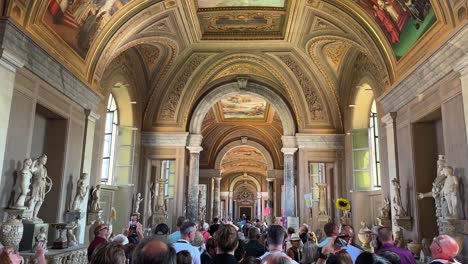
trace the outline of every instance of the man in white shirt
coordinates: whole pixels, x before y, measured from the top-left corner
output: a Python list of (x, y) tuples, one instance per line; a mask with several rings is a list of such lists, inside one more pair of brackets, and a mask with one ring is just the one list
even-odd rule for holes
[(177, 253), (181, 251), (186, 250), (191, 254), (192, 258), (192, 264), (199, 264), (201, 263), (200, 258), (200, 251), (195, 247), (190, 244), (194, 240), (196, 232), (196, 224), (192, 222), (186, 222), (181, 226), (180, 231), (181, 238), (174, 243), (172, 245), (176, 252)]

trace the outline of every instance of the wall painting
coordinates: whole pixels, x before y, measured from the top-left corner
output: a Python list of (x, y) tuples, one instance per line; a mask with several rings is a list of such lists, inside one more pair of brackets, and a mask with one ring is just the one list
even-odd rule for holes
[(79, 54), (83, 58), (85, 58), (89, 49), (97, 34), (111, 17), (113, 15), (126, 4), (133, 0), (50, 0), (47, 9), (43, 18), (44, 23), (49, 27)]
[(356, 2), (372, 16), (382, 29), (391, 45), (397, 59), (399, 59), (407, 53), (408, 51), (435, 22), (436, 18), (433, 7), (429, 0), (356, 0)]

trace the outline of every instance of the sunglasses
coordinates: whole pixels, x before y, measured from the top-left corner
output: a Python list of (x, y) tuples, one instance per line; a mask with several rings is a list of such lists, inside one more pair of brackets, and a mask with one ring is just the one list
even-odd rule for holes
[(433, 242), (435, 242), (437, 246), (441, 249), (442, 249), (442, 248), (437, 238), (438, 237), (434, 237)]

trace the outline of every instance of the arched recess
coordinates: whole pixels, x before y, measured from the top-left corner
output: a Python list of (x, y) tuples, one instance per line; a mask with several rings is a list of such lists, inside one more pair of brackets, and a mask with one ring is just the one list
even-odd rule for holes
[(267, 163), (267, 170), (273, 170), (274, 168), (273, 164), (273, 160), (270, 154), (266, 148), (262, 145), (256, 142), (251, 140), (247, 140), (244, 144), (241, 140), (237, 140), (228, 144), (221, 149), (216, 158), (215, 165), (215, 169), (219, 170), (221, 167), (221, 163), (225, 155), (232, 149), (236, 147), (243, 146), (249, 146), (254, 148), (260, 151), (264, 157)]
[(248, 82), (245, 88), (239, 88), (239, 83), (229, 83), (221, 85), (205, 95), (201, 101), (197, 105), (194, 111), (193, 110), (191, 121), (189, 127), (189, 132), (192, 134), (201, 134), (203, 121), (207, 113), (215, 103), (216, 103), (226, 96), (232, 96), (238, 94), (247, 94), (261, 97), (267, 101), (271, 105), (275, 108), (281, 120), (283, 127), (284, 136), (294, 136), (296, 132), (296, 126), (294, 117), (289, 107), (280, 96), (267, 87), (252, 82)]
[(257, 193), (258, 192), (261, 192), (261, 186), (259, 181), (254, 177), (249, 177), (249, 175), (245, 173), (245, 174), (240, 175), (236, 176), (229, 186), (229, 191), (232, 192), (233, 192), (235, 187), (238, 182), (243, 181), (250, 181), (254, 183), (256, 188)]

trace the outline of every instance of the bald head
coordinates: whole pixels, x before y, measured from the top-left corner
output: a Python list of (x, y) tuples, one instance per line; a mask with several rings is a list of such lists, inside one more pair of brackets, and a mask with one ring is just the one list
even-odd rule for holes
[(145, 263), (166, 264), (164, 263), (175, 264), (176, 262), (176, 253), (174, 248), (168, 246), (165, 242), (153, 239), (149, 239), (141, 242), (138, 246), (135, 251), (132, 262), (135, 264)]
[(436, 237), (435, 237), (430, 247), (431, 253), (433, 258), (436, 259), (441, 259), (448, 260), (452, 259), (457, 255), (459, 250), (459, 246), (457, 242), (451, 237), (447, 235), (440, 235)]

